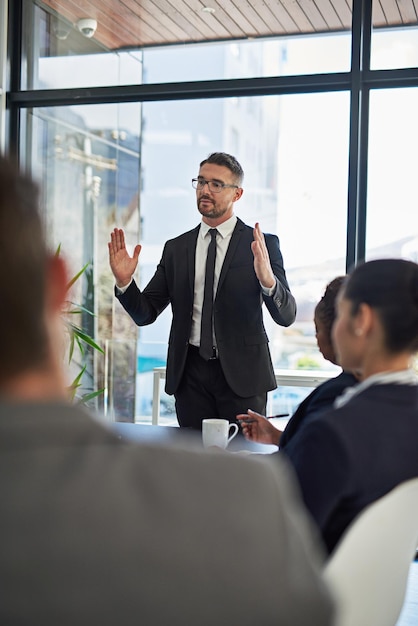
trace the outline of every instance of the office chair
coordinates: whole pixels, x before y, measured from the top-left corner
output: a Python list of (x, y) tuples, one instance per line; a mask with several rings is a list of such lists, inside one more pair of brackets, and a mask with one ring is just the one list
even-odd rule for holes
[(378, 500), (367, 507), (351, 524), (325, 566), (324, 575), (336, 598), (337, 604), (337, 617), (336, 626), (395, 626), (404, 602), (410, 565), (416, 553), (418, 542), (418, 477), (402, 483)]

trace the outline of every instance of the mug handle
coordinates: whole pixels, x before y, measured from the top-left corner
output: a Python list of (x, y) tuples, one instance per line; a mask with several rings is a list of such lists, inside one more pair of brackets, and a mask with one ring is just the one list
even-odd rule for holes
[(230, 435), (228, 439), (228, 443), (237, 435), (239, 428), (237, 424), (232, 422), (232, 423), (229, 424), (229, 432), (232, 427), (234, 430), (234, 432)]

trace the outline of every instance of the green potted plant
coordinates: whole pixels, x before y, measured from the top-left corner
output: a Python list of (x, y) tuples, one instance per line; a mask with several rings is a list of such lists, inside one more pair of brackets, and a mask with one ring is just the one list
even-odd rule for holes
[[(76, 349), (77, 347), (82, 358), (86, 355), (86, 351), (90, 349), (95, 350), (104, 355), (104, 351), (98, 344), (77, 322), (83, 312), (94, 317), (94, 313), (82, 305), (68, 299), (67, 306), (63, 312), (63, 320), (68, 333), (69, 340), (68, 353), (68, 364), (76, 363), (75, 359)], [(87, 368), (87, 364), (79, 364), (80, 370), (71, 383), (69, 387), (70, 396), (73, 401), (77, 400), (84, 403), (99, 396), (104, 392), (104, 388), (91, 392), (77, 395), (82, 387), (82, 380)], [(67, 291), (69, 292), (73, 286), (85, 273), (90, 265), (90, 263), (86, 263), (77, 274), (75, 274), (67, 284)], [(61, 245), (57, 248), (56, 254), (60, 255)]]

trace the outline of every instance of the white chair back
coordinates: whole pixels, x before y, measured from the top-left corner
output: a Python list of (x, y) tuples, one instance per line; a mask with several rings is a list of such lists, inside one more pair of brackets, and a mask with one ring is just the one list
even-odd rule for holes
[(337, 617), (336, 626), (395, 626), (405, 598), (409, 569), (418, 545), (418, 477), (404, 482), (365, 509), (349, 527), (325, 567), (325, 577), (335, 595), (337, 603)]

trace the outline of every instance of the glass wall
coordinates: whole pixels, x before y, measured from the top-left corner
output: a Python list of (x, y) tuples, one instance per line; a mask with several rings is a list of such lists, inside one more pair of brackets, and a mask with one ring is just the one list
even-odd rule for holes
[(370, 67), (374, 70), (385, 69), (412, 68), (418, 66), (418, 30), (415, 17), (415, 25), (405, 28), (401, 28), (381, 30), (374, 30), (372, 36), (371, 59)]
[[(226, 42), (166, 46), (124, 50), (107, 50), (94, 38), (87, 38), (80, 33), (76, 25), (61, 17), (50, 13), (30, 2), (25, 2), (25, 24), (28, 35), (27, 43), (28, 71), (23, 81), (22, 89), (49, 89), (156, 83), (266, 77), (350, 71), (351, 34), (350, 30), (319, 36), (306, 36), (241, 40)], [(171, 63), (166, 63), (168, 57)]]
[(368, 202), (366, 240), (367, 258), (388, 257), (404, 257), (418, 262), (418, 205), (416, 156), (418, 141), (418, 121), (416, 113), (418, 109), (418, 88), (376, 91), (371, 94), (370, 113), (370, 131), (368, 169)]
[[(244, 78), (281, 76), (350, 71), (350, 61), (351, 33), (338, 33), (325, 36), (312, 36), (249, 41), (240, 41), (182, 46), (165, 47), (145, 49), (143, 53), (145, 83), (156, 83)], [(171, 61), (167, 65), (167, 57)]]
[[(136, 104), (43, 108), (29, 110), (26, 115), (27, 141), (26, 157), (43, 190), (44, 213), (50, 246), (54, 251), (60, 247), (60, 252), (69, 262), (71, 276), (75, 275), (88, 263), (87, 271), (75, 284), (71, 294), (72, 300), (94, 314), (82, 313), (81, 325), (105, 350), (104, 357), (98, 352), (91, 353), (81, 392), (90, 392), (100, 388), (111, 388), (111, 392), (99, 397), (99, 405), (105, 412), (116, 413), (119, 419), (133, 419), (135, 402), (136, 356), (136, 329), (113, 296), (113, 279), (109, 268), (107, 247), (110, 231), (117, 225), (125, 229), (128, 245), (139, 240), (140, 208), (140, 158), (141, 106)], [(80, 366), (81, 354), (75, 360), (75, 368)]]
[[(350, 74), (351, 45), (360, 49), (362, 38), (349, 30), (265, 39), (108, 50), (97, 39), (83, 37), (74, 24), (32, 1), (23, 2), (24, 14), (21, 95), (40, 90), (41, 100), (11, 103), (10, 112), (19, 113), (21, 154), (43, 186), (45, 214), (51, 247), (61, 246), (74, 274), (88, 262), (90, 267), (72, 296), (96, 314), (82, 321), (105, 350), (105, 357), (95, 354), (88, 364), (87, 386), (106, 387), (98, 406), (113, 419), (150, 420), (152, 404), (152, 370), (165, 364), (170, 313), (167, 309), (155, 324), (138, 330), (113, 297), (113, 281), (106, 256), (109, 231), (115, 226), (125, 228), (129, 249), (139, 242), (143, 245), (136, 280), (144, 287), (157, 265), (165, 241), (196, 225), (199, 221), (191, 179), (197, 174), (199, 163), (213, 150), (232, 152), (245, 167), (244, 196), (236, 206), (237, 215), (250, 224), (259, 221), (264, 231), (278, 233), (288, 279), (298, 304), (297, 320), (288, 330), (265, 320), (276, 369), (330, 369), (317, 350), (313, 322), (314, 307), (329, 280), (345, 272), (347, 256), (359, 231), (348, 232), (350, 140), (355, 148), (351, 160), (369, 149), (362, 184), (355, 191), (354, 224), (359, 219), (362, 194), (367, 194), (366, 257), (394, 254), (416, 259), (418, 231), (416, 219), (413, 160), (417, 130), (415, 120), (418, 67), (416, 19), (403, 20), (411, 26), (389, 30), (382, 26), (402, 24), (383, 14), (378, 3), (374, 3), (370, 66), (372, 70), (360, 76), (360, 102), (367, 102), (370, 94), (370, 126), (367, 105), (362, 112), (368, 132), (354, 136), (360, 125), (353, 95), (358, 84)], [(209, 89), (221, 90), (225, 80), (248, 79), (239, 94), (213, 97)], [(415, 86), (385, 85), (384, 81), (400, 81), (400, 68), (416, 69)], [(279, 411), (301, 400), (299, 389), (296, 398), (282, 397), (280, 389), (269, 399)], [(183, 100), (166, 83), (184, 82), (196, 89)], [(252, 78), (279, 79), (266, 95)], [(172, 416), (174, 400), (162, 394), (162, 412)], [(77, 98), (96, 94), (99, 104), (76, 105)], [(374, 69), (394, 70), (374, 84)], [(202, 98), (199, 81), (214, 81), (203, 86), (210, 97)], [(44, 96), (55, 102), (48, 106), (42, 103)]]
[(138, 50), (126, 51), (122, 50), (118, 51), (107, 50), (94, 39), (82, 35), (75, 25), (60, 17), (46, 11), (32, 2), (24, 2), (24, 54), (27, 60), (23, 68), (21, 89), (55, 89), (85, 87), (109, 86), (142, 83), (142, 52)]
[[(332, 369), (332, 365), (324, 361), (316, 346), (313, 321), (314, 307), (329, 280), (345, 272), (346, 238), (346, 195), (347, 191), (349, 96), (346, 92), (275, 97), (217, 99), (200, 101), (145, 103), (143, 109), (141, 223), (141, 286), (145, 286), (155, 270), (165, 241), (197, 225), (200, 221), (191, 180), (198, 172), (199, 163), (212, 151), (223, 150), (237, 155), (245, 172), (243, 197), (235, 206), (236, 214), (251, 226), (258, 221), (264, 231), (278, 234), (289, 282), (298, 304), (297, 321), (288, 329), (275, 325), (267, 313), (265, 320), (275, 367), (295, 369), (306, 367)], [(139, 329), (138, 415), (149, 414), (151, 409), (152, 369), (165, 363), (171, 313), (167, 309), (156, 323)], [(173, 410), (173, 400), (163, 395), (162, 413)]]

